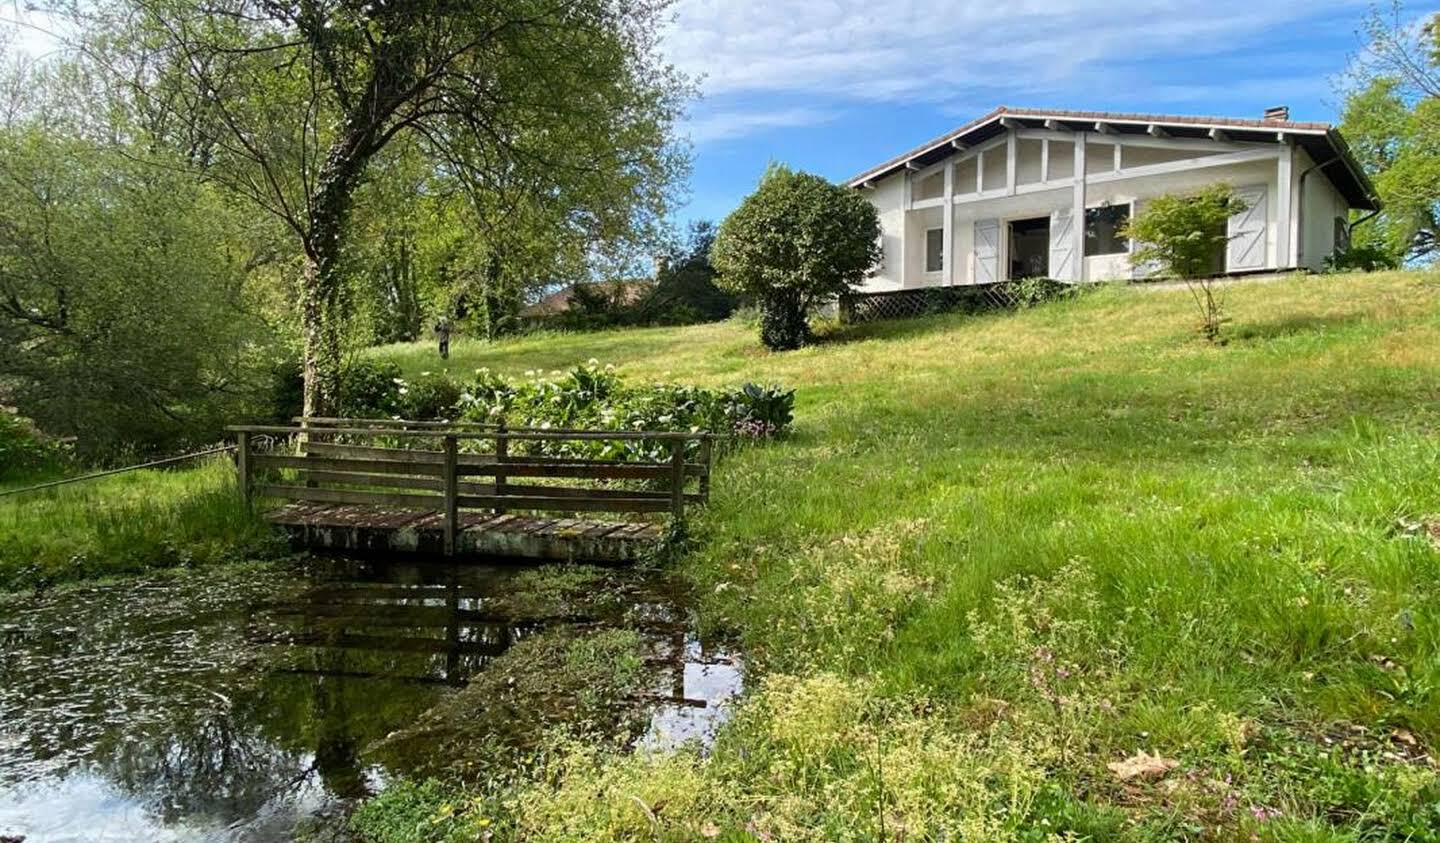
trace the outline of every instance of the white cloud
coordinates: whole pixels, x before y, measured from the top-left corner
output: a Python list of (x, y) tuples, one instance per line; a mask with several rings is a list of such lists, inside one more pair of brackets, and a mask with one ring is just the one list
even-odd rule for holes
[(794, 107), (769, 110), (753, 110), (717, 111), (692, 118), (686, 124), (685, 129), (693, 143), (701, 144), (736, 138), (769, 129), (816, 125), (830, 121), (837, 116), (834, 111), (809, 107)]
[[(1147, 78), (1144, 59), (1155, 58), (1171, 64), (1235, 50), (1248, 44), (1264, 51), (1267, 36), (1289, 23), (1336, 9), (1363, 8), (1363, 0), (1315, 0), (1306, 4), (1245, 0), (1139, 0), (1123, 5), (1093, 0), (680, 0), (665, 49), (681, 70), (703, 77), (702, 91), (739, 112), (757, 96), (812, 96), (831, 106), (839, 100), (921, 101), (942, 104), (958, 99), (994, 105), (1064, 95), (1066, 100), (1049, 105), (1086, 107), (1083, 93), (1122, 92), (1141, 86), (1154, 89), (1157, 106), (1163, 104), (1166, 80)], [(742, 116), (716, 113), (707, 118), (726, 130), (715, 137), (732, 137), (746, 129)], [(1183, 102), (1193, 94), (1182, 86), (1172, 86), (1173, 102)], [(759, 117), (749, 128), (777, 126)]]

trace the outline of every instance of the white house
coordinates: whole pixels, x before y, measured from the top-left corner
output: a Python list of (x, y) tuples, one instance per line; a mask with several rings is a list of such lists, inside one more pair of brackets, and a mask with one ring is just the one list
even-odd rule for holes
[(1337, 132), (1329, 124), (1289, 121), (1288, 108), (1271, 109), (1259, 120), (1003, 108), (854, 177), (847, 184), (865, 191), (880, 213), (884, 259), (865, 289), (875, 291), (942, 285), (981, 284), (1038, 275), (1079, 282), (1138, 277), (1146, 273), (1129, 262), (1131, 244), (1116, 231), (1151, 198), (1226, 181), (1247, 201), (1250, 209), (1230, 219), (1228, 246), (1214, 257), (1217, 274), (1321, 267), (1326, 257), (1347, 241), (1350, 209), (1376, 211), (1380, 206), (1373, 187)]

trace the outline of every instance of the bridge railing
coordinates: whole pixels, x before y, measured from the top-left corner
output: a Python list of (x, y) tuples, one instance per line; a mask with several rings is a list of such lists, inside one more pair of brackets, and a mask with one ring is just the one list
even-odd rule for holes
[[(509, 429), (493, 425), (356, 419), (308, 419), (294, 426), (245, 425), (228, 428), (235, 437), (239, 486), (249, 506), (257, 498), (313, 503), (362, 505), (437, 512), (442, 518), (446, 553), (453, 553), (462, 511), (573, 513), (667, 514), (683, 522), (686, 506), (708, 501), (715, 435), (689, 432)], [(598, 459), (525, 453), (540, 445), (644, 442), (647, 452), (668, 451), (668, 459)]]

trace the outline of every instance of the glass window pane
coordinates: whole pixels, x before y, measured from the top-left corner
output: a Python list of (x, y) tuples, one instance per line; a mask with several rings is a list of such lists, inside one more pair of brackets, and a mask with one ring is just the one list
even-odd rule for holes
[(1085, 215), (1085, 253), (1086, 257), (1126, 253), (1129, 251), (1129, 242), (1119, 234), (1129, 219), (1130, 210), (1128, 205), (1114, 205), (1087, 209)]
[(926, 272), (938, 272), (943, 270), (943, 228), (927, 229), (926, 236)]

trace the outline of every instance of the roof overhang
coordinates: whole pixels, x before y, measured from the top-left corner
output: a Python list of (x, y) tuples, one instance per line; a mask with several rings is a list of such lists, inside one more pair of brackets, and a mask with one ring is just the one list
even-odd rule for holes
[(1013, 128), (1048, 129), (1052, 131), (1093, 132), (1116, 136), (1137, 135), (1178, 138), (1217, 139), (1238, 142), (1293, 142), (1307, 152), (1354, 209), (1376, 210), (1381, 206), (1375, 189), (1338, 132), (1328, 124), (1310, 122), (1034, 109), (1000, 107), (973, 121), (849, 179), (846, 184), (855, 188), (872, 186), (875, 182), (906, 169), (925, 169), (963, 150), (983, 143)]

